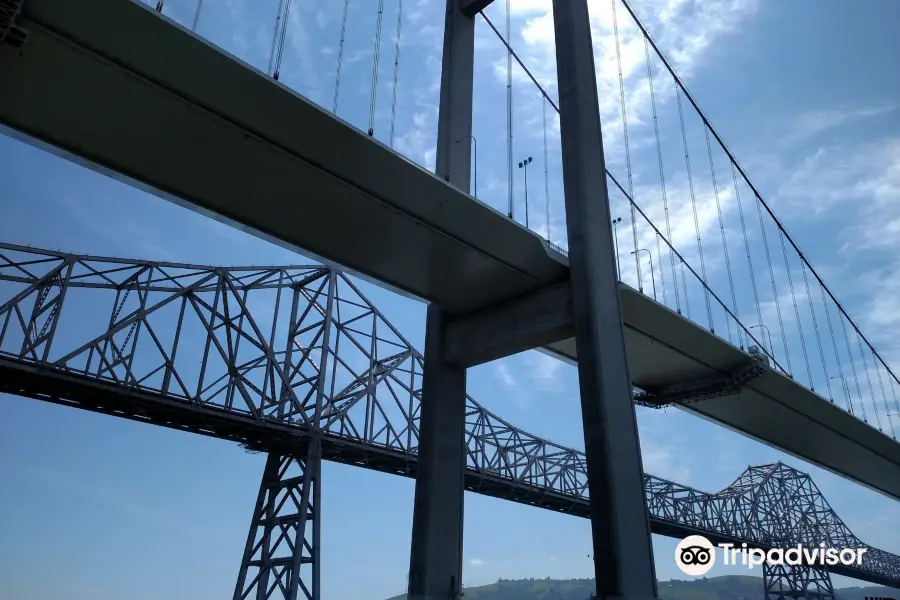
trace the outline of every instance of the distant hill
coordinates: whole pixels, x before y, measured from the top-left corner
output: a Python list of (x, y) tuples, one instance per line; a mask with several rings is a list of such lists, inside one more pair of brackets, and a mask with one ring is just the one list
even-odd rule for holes
[[(465, 588), (464, 600), (587, 600), (594, 589), (592, 579), (555, 580), (547, 579), (502, 580), (489, 585)], [(675, 580), (660, 582), (658, 587), (661, 600), (763, 600), (763, 586), (761, 577), (743, 576), (720, 576), (687, 581)], [(836, 600), (863, 600), (867, 596), (885, 596), (900, 599), (900, 591), (880, 586), (843, 588), (836, 591)], [(388, 600), (406, 600), (406, 595), (399, 595)]]

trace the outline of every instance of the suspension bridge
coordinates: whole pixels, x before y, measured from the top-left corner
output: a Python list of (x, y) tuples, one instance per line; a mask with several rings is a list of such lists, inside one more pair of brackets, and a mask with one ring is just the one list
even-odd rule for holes
[[(344, 2), (333, 97), (327, 109), (288, 86), (283, 61), (292, 3), (279, 2), (267, 68), (250, 65), (196, 33), (205, 15), (202, 1), (186, 18), (166, 14), (166, 2), (29, 0), (9, 2), (0, 22), (0, 78), (8, 92), (0, 100), (3, 132), (310, 256), (322, 266), (225, 269), (64, 255), (8, 245), (2, 280), (16, 288), (3, 302), (3, 386), (14, 393), (221, 437), (270, 453), (234, 597), (318, 597), (317, 506), (319, 462), (332, 459), (417, 478), (410, 588), (412, 595), (445, 597), (459, 592), (462, 494), (465, 489), (592, 518), (599, 594), (655, 597), (649, 531), (675, 536), (691, 531), (764, 545), (855, 540), (804, 476), (780, 464), (751, 469), (726, 490), (710, 495), (642, 474), (631, 401), (653, 407), (676, 405), (900, 500), (900, 445), (896, 440), (898, 378), (815, 270), (722, 140), (630, 5), (618, 0), (610, 3), (615, 52), (621, 135), (596, 100), (593, 51), (586, 2), (553, 2), (557, 80), (551, 85), (536, 76), (512, 46), (509, 1), (504, 35), (487, 13), (501, 3), (449, 0), (445, 19), (436, 160), (433, 174), (395, 151), (402, 3), (397, 6), (389, 134), (376, 134), (384, 1), (378, 1), (369, 108), (365, 123), (344, 120), (338, 112), (349, 2)], [(465, 368), (536, 347), (578, 365), (587, 451), (582, 455), (518, 431), (465, 396)], [(478, 192), (474, 121), (475, 22), (484, 22), (503, 47), (507, 65), (506, 207)], [(530, 219), (526, 184), (524, 216), (514, 192), (513, 65), (539, 100), (543, 138), (545, 228)], [(425, 353), (419, 355), (353, 287), (342, 271), (430, 303)], [(73, 348), (51, 347), (66, 300), (74, 289), (116, 292), (105, 323)], [(896, 584), (897, 558), (878, 551), (851, 576)], [(647, 169), (633, 137), (641, 121), (653, 123), (650, 166), (658, 175), (658, 193), (639, 184)], [(174, 362), (188, 315), (206, 350), (188, 365)], [(629, 216), (634, 262), (623, 266), (613, 211)], [(647, 76), (637, 81), (623, 63), (620, 42), (644, 49)], [(247, 294), (268, 292), (275, 312), (251, 310)], [(554, 153), (566, 194), (549, 192)], [(648, 91), (647, 115), (636, 114), (634, 86)], [(811, 578), (808, 571), (787, 574), (796, 588)], [(827, 575), (816, 575), (824, 588), (802, 594), (828, 595)], [(672, 189), (678, 177), (688, 184), (683, 198)], [(705, 202), (715, 216), (701, 227)], [(531, 156), (518, 163), (526, 178)], [(564, 232), (555, 236), (551, 211)], [(675, 174), (673, 155), (685, 165)], [(284, 490), (296, 506), (282, 504)]]

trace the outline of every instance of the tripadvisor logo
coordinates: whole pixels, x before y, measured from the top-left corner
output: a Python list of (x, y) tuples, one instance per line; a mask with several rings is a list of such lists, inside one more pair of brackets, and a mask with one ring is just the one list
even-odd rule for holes
[[(738, 547), (731, 543), (721, 543), (717, 546), (723, 550), (723, 565), (744, 565), (751, 569), (764, 563), (772, 565), (809, 565), (832, 566), (840, 564), (847, 566), (860, 566), (868, 548), (827, 548), (824, 543), (811, 548), (798, 545), (787, 548), (774, 548), (767, 550), (759, 548), (751, 548), (745, 543)], [(691, 535), (682, 540), (675, 548), (675, 561), (680, 570), (686, 574), (693, 576), (703, 575), (710, 571), (716, 562), (715, 546), (706, 538), (698, 535)]]
[(676, 546), (675, 559), (677, 565), (686, 575), (699, 576), (706, 574), (715, 565), (715, 546), (703, 536), (693, 535), (685, 538)]

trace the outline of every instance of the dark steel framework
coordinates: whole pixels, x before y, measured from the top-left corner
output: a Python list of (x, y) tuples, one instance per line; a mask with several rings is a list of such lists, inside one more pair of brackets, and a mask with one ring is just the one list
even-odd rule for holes
[[(284, 267), (215, 267), (84, 256), (0, 243), (0, 391), (235, 441), (251, 450), (269, 452), (234, 598), (316, 598), (318, 594), (318, 515), (321, 459), (409, 476), (416, 474), (423, 358), (344, 274), (317, 265)], [(834, 513), (808, 475), (780, 463), (748, 468), (731, 486), (712, 494), (644, 474), (645, 491), (653, 532), (665, 535), (703, 534), (715, 542), (746, 543), (765, 548), (797, 545), (867, 548)], [(466, 407), (467, 490), (582, 517), (590, 516), (584, 454), (519, 430), (468, 397)], [(900, 585), (900, 557), (871, 547), (859, 567), (831, 567), (831, 572), (887, 585)], [(818, 581), (829, 591), (828, 574), (777, 573), (769, 570), (766, 582), (779, 578), (794, 588), (804, 581)]]

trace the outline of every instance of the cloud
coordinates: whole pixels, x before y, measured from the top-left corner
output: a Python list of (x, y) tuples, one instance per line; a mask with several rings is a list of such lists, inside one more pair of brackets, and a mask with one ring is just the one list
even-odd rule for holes
[(527, 355), (527, 359), (530, 377), (534, 380), (541, 389), (550, 389), (556, 387), (558, 383), (558, 374), (560, 367), (564, 364), (560, 360), (542, 353), (534, 352)]
[(897, 110), (897, 104), (882, 104), (855, 108), (847, 107), (840, 107), (812, 110), (792, 118), (792, 124), (784, 140), (788, 142), (798, 142), (805, 141), (822, 133), (854, 123), (860, 120), (883, 115)]
[(503, 363), (498, 363), (495, 368), (495, 375), (507, 388), (514, 388), (518, 386), (518, 383), (512, 374), (508, 366)]
[(641, 454), (644, 473), (648, 473), (686, 485), (691, 483), (692, 473), (684, 454), (679, 452), (671, 446), (658, 444), (645, 438), (641, 440)]
[(485, 561), (479, 558), (474, 558), (470, 559), (470, 565), (474, 567), (481, 567), (485, 565)]

